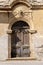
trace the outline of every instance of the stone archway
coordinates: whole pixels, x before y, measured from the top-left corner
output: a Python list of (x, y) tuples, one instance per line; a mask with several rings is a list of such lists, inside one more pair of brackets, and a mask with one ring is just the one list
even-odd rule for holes
[[(35, 33), (36, 31), (34, 29), (33, 30), (31, 30), (31, 25), (26, 22), (26, 19), (25, 20), (24, 19), (21, 20), (21, 19), (15, 20), (16, 22), (11, 22), (11, 24), (9, 25), (9, 30), (8, 30), (8, 58), (11, 58), (11, 47), (12, 45), (11, 45), (11, 39), (14, 36), (14, 30), (16, 32), (16, 30), (19, 32), (20, 32), (20, 30), (17, 30), (17, 28), (19, 29), (19, 27), (23, 29), (24, 28), (25, 29), (26, 28), (26, 31), (28, 31), (29, 34), (28, 42), (30, 44), (30, 52), (31, 52), (31, 54), (28, 54), (29, 56), (26, 56), (26, 57), (29, 57), (30, 56), (30, 57), (33, 57), (34, 56), (34, 47), (32, 43), (32, 37), (31, 37), (31, 33)], [(29, 45), (27, 45), (27, 48), (29, 48)], [(13, 34), (13, 36), (11, 37), (11, 35)], [(21, 23), (19, 23), (21, 21)], [(22, 24), (22, 23), (24, 23)], [(25, 26), (27, 26), (25, 27)], [(13, 56), (13, 57), (15, 57)], [(20, 24), (21, 24), (21, 25)], [(18, 26), (17, 26), (18, 25)], [(20, 26), (19, 25), (20, 25)], [(23, 26), (24, 25), (24, 26)], [(17, 26), (17, 27), (16, 26)], [(18, 27), (19, 26), (19, 27)], [(16, 30), (15, 30), (16, 29)], [(17, 34), (16, 34), (17, 35)], [(17, 36), (16, 37), (17, 37)], [(17, 43), (17, 42), (16, 42)], [(25, 47), (24, 47), (25, 48)]]
[[(33, 33), (35, 33), (35, 31), (34, 28), (32, 26), (34, 25), (31, 23), (30, 22), (27, 22), (28, 20), (23, 18), (20, 18), (16, 20), (15, 21), (13, 20), (13, 21), (11, 21), (11, 23), (9, 24), (9, 27), (8, 27), (8, 58), (11, 58), (11, 34), (12, 34), (12, 30), (11, 29), (14, 23), (15, 24), (17, 21), (21, 21), (27, 23), (27, 26), (31, 27), (28, 30), (29, 31), (29, 43), (30, 43), (30, 50), (31, 50), (31, 54), (30, 54), (30, 57), (34, 56), (34, 47), (32, 43), (32, 37), (31, 37), (31, 32)], [(31, 31), (31, 29), (34, 31)], [(10, 52), (9, 52), (10, 49)], [(14, 21), (14, 22), (13, 22)]]

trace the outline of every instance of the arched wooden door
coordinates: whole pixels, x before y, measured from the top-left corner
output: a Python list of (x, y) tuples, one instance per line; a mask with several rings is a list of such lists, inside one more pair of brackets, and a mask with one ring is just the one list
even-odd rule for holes
[(30, 55), (30, 51), (29, 38), (29, 30), (28, 32), (29, 26), (24, 22), (20, 21), (18, 22), (12, 26), (12, 32), (13, 30), (11, 37), (11, 57), (29, 57)]

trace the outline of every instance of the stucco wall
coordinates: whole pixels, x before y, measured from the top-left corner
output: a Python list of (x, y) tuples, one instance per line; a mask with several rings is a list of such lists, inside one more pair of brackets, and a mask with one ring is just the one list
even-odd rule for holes
[[(35, 49), (35, 53), (36, 52), (38, 53), (36, 54), (38, 58), (43, 58), (43, 45), (42, 47), (43, 43), (43, 10), (33, 10), (33, 15), (32, 13), (33, 17), (33, 21), (34, 27), (37, 31), (37, 33), (32, 35), (34, 45)], [(39, 49), (39, 47), (40, 47), (40, 48)], [(41, 52), (42, 52), (42, 53), (41, 54)]]
[(6, 30), (7, 32), (8, 26), (8, 18), (7, 13), (3, 12), (5, 13), (1, 13), (0, 11), (0, 60), (4, 60), (4, 59), (8, 58), (8, 36)]

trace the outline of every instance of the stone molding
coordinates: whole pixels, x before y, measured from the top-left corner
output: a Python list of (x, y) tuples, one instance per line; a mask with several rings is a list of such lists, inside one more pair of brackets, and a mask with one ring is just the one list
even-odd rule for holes
[(16, 5), (20, 3), (25, 5), (29, 7), (30, 7), (30, 3), (26, 2), (28, 1), (21, 0), (17, 0), (19, 1), (13, 1), (13, 2), (9, 4), (3, 5), (1, 6), (0, 4), (0, 10), (3, 9), (7, 10), (6, 9), (8, 10), (11, 9)]
[(35, 9), (40, 8), (38, 9), (43, 9), (43, 3), (37, 2), (35, 2), (31, 1), (33, 2), (29, 1), (29, 2), (26, 0), (17, 0), (19, 1), (15, 0), (13, 0), (11, 1), (13, 2), (9, 2), (12, 0), (8, 0), (9, 1), (1, 1), (0, 4), (0, 10), (10, 10), (15, 6), (20, 3), (25, 5), (29, 7), (31, 9)]

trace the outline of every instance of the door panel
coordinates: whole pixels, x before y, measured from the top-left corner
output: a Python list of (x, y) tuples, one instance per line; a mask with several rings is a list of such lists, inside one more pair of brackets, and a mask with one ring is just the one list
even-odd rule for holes
[(24, 33), (24, 44), (28, 45), (29, 43), (29, 32), (28, 34), (26, 30)]
[(22, 49), (23, 49), (23, 57), (29, 57), (30, 55), (30, 51), (29, 46), (24, 45)]
[(16, 57), (21, 57), (21, 47), (17, 46), (19, 47), (16, 47), (16, 53), (17, 53)]
[(21, 30), (21, 47), (24, 43), (24, 42), (23, 36), (24, 38), (23, 33)]
[(21, 33), (19, 32), (18, 31), (16, 35), (17, 35), (16, 43), (16, 46), (21, 46)]

